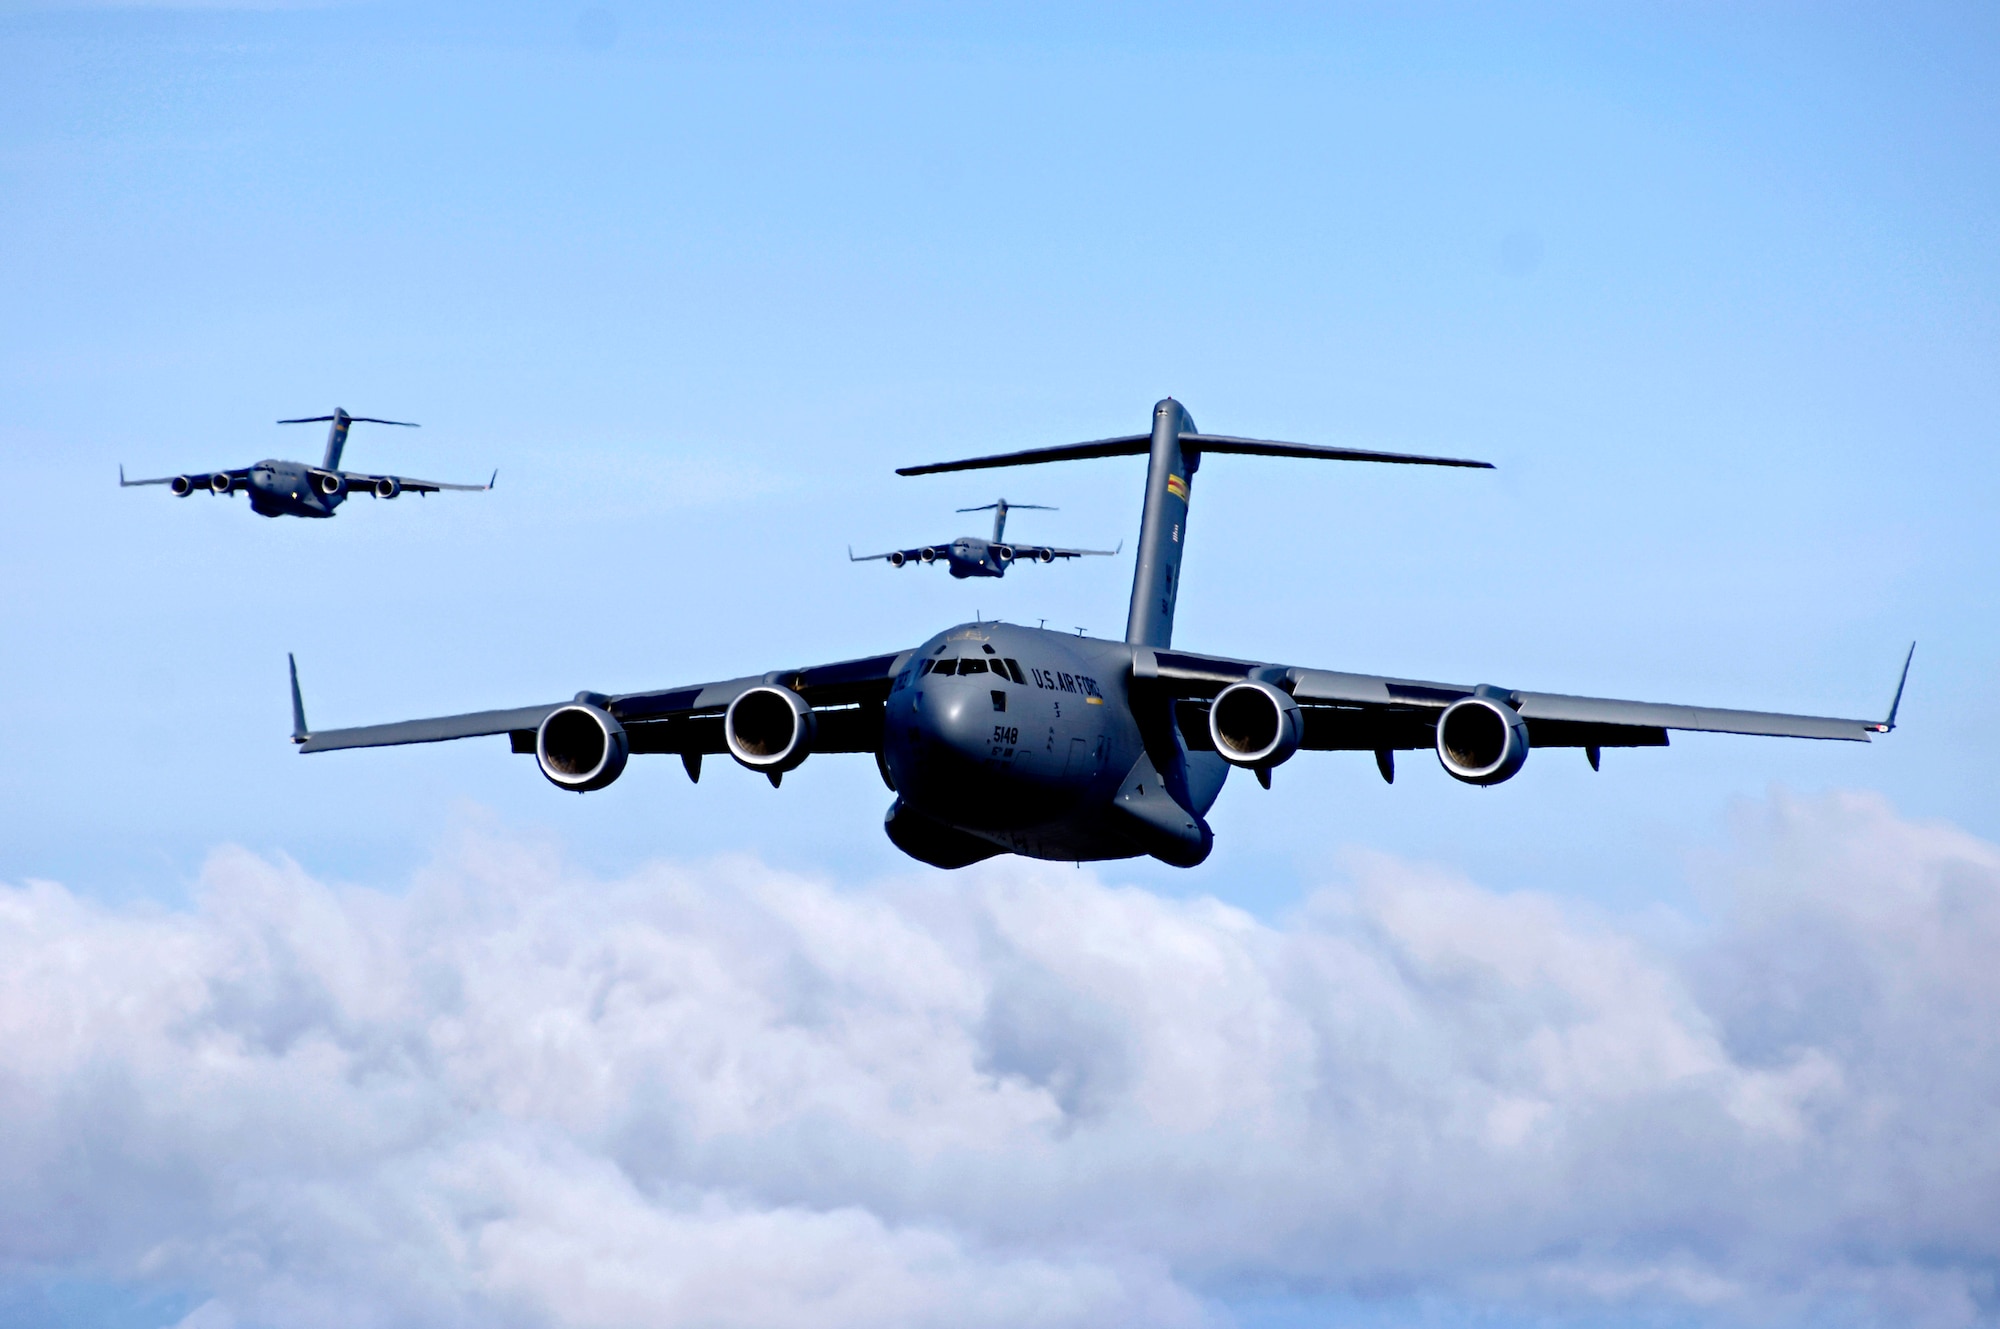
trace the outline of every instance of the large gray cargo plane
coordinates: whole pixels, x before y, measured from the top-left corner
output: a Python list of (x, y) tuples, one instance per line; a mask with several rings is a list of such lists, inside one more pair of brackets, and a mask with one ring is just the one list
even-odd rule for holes
[(947, 542), (867, 556), (854, 556), (850, 546), (849, 557), (852, 562), (884, 560), (897, 569), (913, 563), (928, 565), (943, 561), (954, 579), (1004, 576), (1009, 567), (1021, 561), (1045, 563), (1088, 556), (1113, 556), (1122, 551), (1122, 543), (1112, 551), (1077, 549), (1008, 542), (1004, 539), (1008, 514), (1016, 510), (1055, 510), (1038, 504), (1011, 504), (1003, 497), (993, 504), (957, 509), (961, 512), (995, 511), (993, 533), (990, 540), (966, 535)]
[(1595, 768), (1603, 747), (1664, 747), (1672, 730), (1860, 741), (1893, 730), (1903, 682), (1882, 721), (1710, 709), (1393, 678), (1174, 649), (1171, 640), (1192, 478), (1204, 457), (1230, 454), (1478, 468), (1488, 463), (1203, 434), (1176, 400), (1157, 404), (1150, 433), (902, 469), (908, 475), (1126, 455), (1149, 457), (1140, 542), (1124, 641), (1111, 641), (993, 622), (957, 624), (910, 648), (868, 657), (634, 694), (578, 693), (571, 701), (317, 733), (307, 726), (293, 666), (294, 741), (305, 753), (505, 734), (559, 788), (583, 793), (612, 784), (634, 753), (678, 753), (690, 778), (698, 780), (703, 756), (725, 754), (774, 783), (814, 753), (871, 753), (894, 799), (885, 819), (889, 838), (908, 855), (942, 868), (958, 868), (1001, 853), (1074, 861), (1150, 856), (1179, 867), (1201, 864), (1214, 844), (1207, 816), (1232, 768), (1248, 769), (1268, 788), (1272, 770), (1302, 750), (1371, 752), (1384, 779), (1393, 780), (1395, 752), (1431, 748), (1451, 777), (1478, 786), (1514, 778), (1535, 748), (1582, 748)]
[(365, 492), (379, 499), (393, 499), (407, 492), (423, 494), (444, 490), (481, 491), (492, 489), (497, 469), (486, 485), (445, 483), (392, 475), (344, 471), (339, 469), (350, 426), (356, 422), (416, 427), (414, 423), (352, 416), (338, 407), (332, 415), (279, 420), (279, 424), (331, 422), (323, 459), (318, 468), (302, 462), (265, 459), (252, 466), (139, 480), (127, 480), (120, 465), (120, 487), (167, 485), (176, 496), (186, 497), (197, 491), (226, 496), (239, 490), (246, 492), (252, 510), (265, 517), (292, 516), (329, 519), (350, 494)]

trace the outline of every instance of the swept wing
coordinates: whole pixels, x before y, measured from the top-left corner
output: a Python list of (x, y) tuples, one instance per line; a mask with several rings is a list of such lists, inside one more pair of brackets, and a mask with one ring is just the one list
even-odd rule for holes
[(497, 468), (486, 484), (471, 484), (439, 482), (409, 477), (340, 470), (339, 474), (353, 493), (368, 490), (381, 491), (380, 487), (387, 483), (392, 494), (405, 492), (426, 493), (446, 490), (469, 491), (484, 491), (492, 489), (497, 479)]
[[(1476, 693), (1472, 686), (1272, 664), (1171, 650), (1142, 648), (1135, 653), (1133, 676), (1137, 686), (1156, 688), (1175, 701), (1179, 727), (1191, 747), (1211, 747), (1205, 716), (1208, 701), (1230, 684), (1256, 679), (1287, 689), (1301, 708), (1305, 722), (1302, 748), (1316, 750), (1406, 750), (1432, 747), (1437, 719), (1446, 706)], [(1665, 746), (1671, 730), (1866, 742), (1893, 729), (1903, 687), (1900, 680), (1886, 720), (1871, 720), (1799, 715), (1579, 696), (1522, 690), (1489, 689), (1526, 719), (1532, 748)]]
[(817, 729), (815, 752), (876, 752), (880, 749), (881, 705), (897, 672), (913, 652), (907, 651), (722, 681), (617, 695), (581, 693), (574, 698), (543, 704), (351, 728), (314, 731), (306, 726), (294, 668), (294, 740), (303, 752), (401, 745), (509, 734), (516, 752), (533, 752), (535, 730), (550, 713), (577, 700), (607, 710), (626, 729), (632, 753), (675, 753), (692, 756), (725, 752), (721, 721), (730, 702), (750, 688), (773, 683), (797, 691), (815, 710)]

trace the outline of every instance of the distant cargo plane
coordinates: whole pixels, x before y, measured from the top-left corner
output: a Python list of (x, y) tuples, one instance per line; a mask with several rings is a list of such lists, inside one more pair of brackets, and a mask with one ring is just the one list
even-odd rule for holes
[(1206, 817), (1231, 769), (1248, 769), (1268, 788), (1273, 769), (1302, 749), (1371, 752), (1382, 777), (1393, 781), (1395, 752), (1429, 748), (1454, 780), (1492, 786), (1518, 775), (1533, 748), (1581, 748), (1596, 768), (1602, 747), (1664, 747), (1670, 729), (1860, 741), (1894, 729), (1903, 682), (1882, 721), (1698, 708), (1376, 676), (1175, 649), (1171, 643), (1192, 478), (1204, 457), (1229, 454), (1468, 467), (1488, 463), (1202, 434), (1178, 401), (1158, 402), (1149, 433), (902, 469), (908, 475), (1126, 455), (1149, 457), (1141, 535), (1125, 640), (1112, 641), (994, 622), (960, 623), (911, 648), (859, 659), (619, 696), (584, 691), (565, 702), (348, 729), (310, 730), (292, 668), (293, 739), (305, 753), (505, 734), (559, 788), (583, 793), (612, 784), (634, 753), (678, 753), (690, 778), (698, 778), (703, 755), (724, 753), (774, 783), (814, 752), (871, 753), (894, 798), (884, 822), (890, 840), (919, 861), (954, 869), (1005, 852), (1053, 861), (1150, 856), (1183, 868), (1203, 862), (1214, 842)]
[(1112, 556), (1122, 550), (1122, 541), (1114, 551), (1063, 548), (1006, 542), (1003, 535), (1010, 510), (1058, 510), (1044, 505), (1010, 504), (1003, 497), (992, 504), (956, 510), (962, 513), (993, 510), (995, 515), (992, 539), (966, 536), (944, 543), (866, 556), (849, 555), (851, 561), (884, 560), (898, 569), (912, 562), (927, 565), (945, 561), (953, 578), (1000, 577), (1017, 561), (1051, 563), (1055, 560), (1087, 556)]
[(373, 423), (418, 428), (414, 423), (352, 416), (338, 407), (332, 415), (281, 420), (279, 424), (331, 422), (322, 463), (316, 467), (300, 462), (267, 459), (246, 467), (140, 480), (127, 480), (120, 465), (120, 486), (168, 485), (176, 496), (185, 497), (197, 491), (220, 495), (246, 491), (252, 510), (263, 516), (331, 517), (350, 494), (365, 492), (382, 499), (393, 499), (406, 492), (424, 494), (441, 490), (484, 491), (493, 488), (497, 470), (485, 485), (444, 483), (393, 475), (344, 471), (339, 468), (349, 429), (353, 423)]

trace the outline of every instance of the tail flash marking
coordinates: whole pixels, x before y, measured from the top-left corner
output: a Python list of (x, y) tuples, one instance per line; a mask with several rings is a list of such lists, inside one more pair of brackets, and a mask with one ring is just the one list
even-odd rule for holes
[(1167, 488), (1170, 493), (1184, 502), (1188, 502), (1189, 492), (1188, 481), (1183, 477), (1170, 474), (1167, 481)]

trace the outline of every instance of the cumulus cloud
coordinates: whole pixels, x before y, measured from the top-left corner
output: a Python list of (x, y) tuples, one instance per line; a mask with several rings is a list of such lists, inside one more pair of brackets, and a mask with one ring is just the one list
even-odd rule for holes
[(1967, 1324), (1994, 1316), (2000, 1242), (2000, 850), (1951, 828), (1908, 822), (1869, 796), (1773, 800), (1745, 813), (1735, 850), (1706, 869), (1713, 915), (1674, 942), (1533, 893), (1503, 895), (1411, 863), (1369, 857), (1278, 926), (1211, 899), (1168, 900), (1081, 872), (1016, 863), (849, 888), (746, 861), (659, 865), (607, 882), (503, 836), (475, 835), (397, 894), (331, 884), (235, 849), (213, 856), (193, 910), (108, 909), (46, 882), (0, 892), (0, 1262), (202, 1290), (188, 1325), (1204, 1325), (1239, 1292), (1424, 1297), (1527, 1312)]

